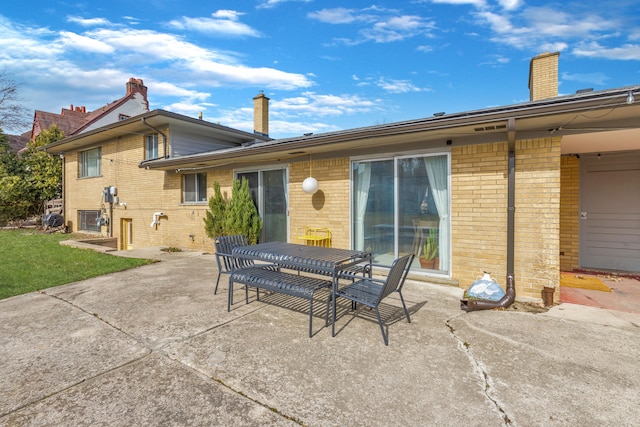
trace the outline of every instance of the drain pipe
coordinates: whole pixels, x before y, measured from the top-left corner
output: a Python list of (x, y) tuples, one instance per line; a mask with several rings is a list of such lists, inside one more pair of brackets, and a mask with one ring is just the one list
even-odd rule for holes
[(507, 288), (504, 296), (499, 301), (481, 300), (461, 300), (461, 308), (467, 311), (471, 311), (498, 308), (507, 308), (515, 301), (514, 264), (515, 240), (515, 153), (516, 129), (515, 118), (509, 118), (507, 126), (508, 134), (508, 207), (507, 230)]
[(161, 135), (162, 135), (163, 139), (163, 143), (164, 157), (165, 159), (169, 157), (167, 154), (167, 138), (166, 134), (150, 124), (146, 122), (146, 120), (144, 117), (141, 119), (143, 124), (150, 128), (154, 130)]

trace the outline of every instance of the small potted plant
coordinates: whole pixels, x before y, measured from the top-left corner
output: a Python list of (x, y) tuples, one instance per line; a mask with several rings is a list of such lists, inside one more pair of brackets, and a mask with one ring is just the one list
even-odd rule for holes
[(420, 257), (420, 263), (422, 268), (435, 270), (439, 269), (437, 230), (435, 229), (429, 229), (429, 233), (423, 247), (423, 257)]

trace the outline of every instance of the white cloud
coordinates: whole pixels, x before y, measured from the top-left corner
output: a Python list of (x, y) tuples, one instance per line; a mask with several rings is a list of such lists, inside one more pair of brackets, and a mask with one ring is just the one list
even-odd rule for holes
[(281, 4), (293, 1), (301, 1), (307, 3), (313, 0), (267, 0), (258, 5), (257, 8), (273, 8)]
[(111, 46), (103, 42), (91, 38), (66, 31), (62, 31), (60, 34), (60, 41), (62, 45), (75, 49), (102, 54), (108, 54), (114, 52), (115, 49)]
[(517, 9), (523, 5), (525, 1), (521, 0), (498, 0), (499, 4), (501, 5), (503, 9), (508, 10), (513, 10)]
[(68, 16), (66, 21), (79, 24), (79, 25), (87, 27), (92, 26), (106, 26), (113, 25), (107, 19), (103, 18), (83, 18), (75, 16)]
[(462, 5), (472, 5), (478, 8), (483, 8), (487, 5), (485, 0), (431, 0), (432, 3), (439, 4)]
[(421, 88), (415, 85), (408, 80), (402, 80), (388, 79), (380, 78), (376, 83), (377, 86), (390, 93), (399, 93), (420, 92), (431, 91), (427, 88)]
[(357, 95), (338, 95), (328, 94), (324, 95), (313, 92), (304, 92), (300, 96), (287, 98), (280, 100), (272, 100), (270, 107), (270, 113), (275, 117), (286, 118), (293, 114), (297, 116), (337, 116), (368, 112), (373, 110), (382, 101), (365, 99)]
[[(566, 12), (548, 7), (527, 7), (515, 13), (497, 13), (488, 9), (475, 12), (474, 14), (478, 22), (489, 27), (493, 34), (490, 38), (493, 42), (512, 46), (520, 50), (551, 51), (563, 51), (568, 49), (575, 43), (583, 46), (595, 40), (614, 39), (620, 36), (620, 30), (623, 26), (615, 19), (607, 19), (593, 11), (583, 14)], [(577, 48), (572, 52), (587, 56), (599, 50)], [(626, 56), (632, 54), (633, 48), (617, 50)], [(518, 8), (515, 0), (509, 7)], [(510, 1), (504, 0), (503, 5)]]
[(603, 73), (599, 72), (593, 73), (573, 73), (575, 74), (567, 73), (562, 73), (561, 78), (562, 80), (573, 81), (592, 84), (602, 86), (600, 85), (604, 85), (609, 78)]
[(603, 58), (613, 60), (640, 60), (640, 45), (636, 44), (625, 44), (618, 47), (605, 47), (596, 42), (589, 43), (584, 43), (579, 45), (571, 51), (575, 56), (595, 58)]
[(308, 17), (328, 24), (351, 24), (350, 28), (357, 28), (358, 37), (337, 37), (333, 40), (342, 44), (353, 46), (369, 41), (380, 43), (399, 41), (421, 35), (429, 36), (431, 31), (435, 28), (435, 22), (427, 20), (420, 16), (414, 15), (404, 15), (393, 9), (386, 9), (373, 6), (363, 9), (350, 9), (342, 8), (324, 9), (309, 13)]
[(195, 31), (208, 34), (215, 34), (224, 36), (241, 37), (247, 36), (252, 37), (261, 37), (260, 32), (243, 23), (238, 21), (239, 17), (244, 14), (231, 10), (219, 10), (213, 13), (211, 18), (203, 17), (199, 17), (193, 18), (184, 16), (178, 19), (170, 21), (168, 24), (171, 28), (183, 30)]

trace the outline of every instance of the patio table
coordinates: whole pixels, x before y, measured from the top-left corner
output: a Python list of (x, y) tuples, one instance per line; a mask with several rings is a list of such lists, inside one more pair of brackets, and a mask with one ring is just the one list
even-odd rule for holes
[[(370, 270), (372, 258), (371, 253), (361, 251), (317, 246), (312, 246), (281, 242), (269, 242), (233, 248), (232, 255), (237, 258), (248, 259), (276, 264), (282, 268), (290, 269), (332, 277), (332, 292), (331, 297), (334, 301), (333, 310), (335, 310), (335, 295), (341, 274), (359, 265), (368, 264)], [(335, 335), (335, 326), (332, 322), (332, 336)]]

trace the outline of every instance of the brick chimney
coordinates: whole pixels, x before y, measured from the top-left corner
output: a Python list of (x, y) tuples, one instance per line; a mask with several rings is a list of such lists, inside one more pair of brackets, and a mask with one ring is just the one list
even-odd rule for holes
[(269, 130), (269, 113), (268, 109), (269, 103), (269, 99), (262, 92), (253, 98), (254, 102), (254, 133), (263, 136), (268, 136)]
[(558, 96), (558, 64), (559, 52), (551, 53), (546, 52), (539, 55), (533, 58), (530, 63), (529, 85), (530, 95), (530, 100), (533, 101), (556, 97)]
[(147, 87), (143, 83), (143, 79), (138, 79), (131, 77), (126, 85), (126, 96), (136, 93), (140, 93), (146, 101), (147, 99)]

